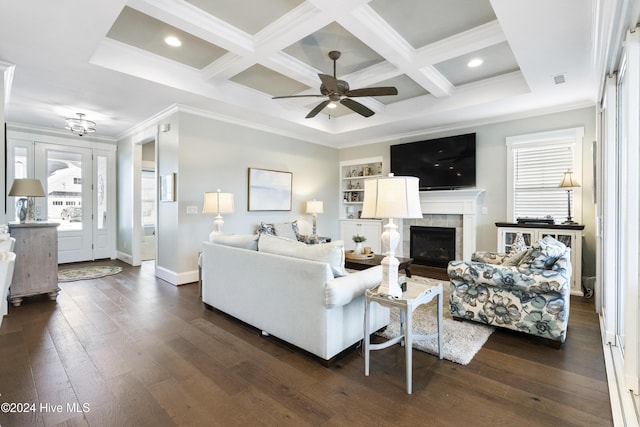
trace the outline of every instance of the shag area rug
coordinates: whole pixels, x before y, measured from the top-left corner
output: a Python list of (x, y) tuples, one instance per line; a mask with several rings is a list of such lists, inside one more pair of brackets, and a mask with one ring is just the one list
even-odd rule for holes
[(122, 272), (122, 267), (114, 266), (92, 266), (88, 267), (84, 267), (64, 269), (58, 271), (58, 282), (68, 282), (82, 280), (93, 279), (116, 274)]
[[(470, 321), (456, 321), (451, 316), (449, 306), (450, 284), (443, 280), (444, 297), (443, 302), (443, 358), (459, 364), (467, 365), (481, 348), (493, 332), (495, 328)], [(434, 300), (417, 308), (413, 314), (413, 328), (414, 334), (431, 334), (437, 331), (437, 308)], [(381, 337), (388, 338), (400, 336), (400, 309), (390, 309), (390, 323), (385, 330), (378, 333)], [(437, 337), (429, 340), (414, 341), (413, 348), (435, 355), (438, 354), (438, 342)], [(421, 277), (413, 276), (411, 280), (420, 281)]]

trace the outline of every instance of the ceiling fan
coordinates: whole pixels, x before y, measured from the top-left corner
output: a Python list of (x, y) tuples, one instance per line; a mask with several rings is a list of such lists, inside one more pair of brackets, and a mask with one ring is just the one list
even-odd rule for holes
[(333, 62), (333, 76), (320, 73), (318, 75), (322, 83), (320, 89), (321, 94), (313, 95), (300, 95), (278, 96), (273, 97), (272, 99), (294, 98), (307, 97), (326, 97), (329, 98), (319, 104), (308, 113), (306, 118), (313, 118), (323, 109), (333, 103), (339, 102), (346, 107), (359, 114), (365, 117), (369, 117), (375, 114), (370, 108), (350, 98), (375, 96), (398, 95), (398, 90), (394, 87), (376, 87), (357, 89), (351, 90), (347, 81), (336, 79), (336, 61), (341, 57), (341, 52), (337, 51), (331, 51), (327, 54)]

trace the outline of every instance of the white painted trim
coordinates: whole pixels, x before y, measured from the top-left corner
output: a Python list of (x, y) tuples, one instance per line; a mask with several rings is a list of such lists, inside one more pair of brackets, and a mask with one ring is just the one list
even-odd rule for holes
[(9, 104), (10, 96), (12, 85), (15, 69), (15, 64), (3, 61), (0, 60), (0, 69), (3, 73), (4, 85), (4, 104), (5, 116), (9, 109)]
[(486, 190), (478, 189), (462, 189), (460, 190), (428, 191), (420, 192), (420, 202), (423, 215), (428, 214), (443, 214), (462, 215), (463, 220), (462, 231), (462, 259), (466, 260), (470, 260), (472, 255), (476, 250), (477, 218), (479, 205), (478, 201), (479, 197)]
[[(605, 335), (604, 320), (600, 315), (600, 327), (603, 347), (603, 351), (611, 409), (614, 426), (638, 426), (633, 405), (633, 401), (630, 393), (624, 391), (624, 389), (621, 385), (617, 367), (622, 363), (619, 353), (619, 348), (613, 346)], [(635, 418), (636, 421), (632, 423)]]
[[(535, 143), (539, 146), (546, 145), (552, 145), (562, 142), (569, 142), (573, 143), (574, 163), (573, 171), (579, 182), (584, 182), (582, 166), (583, 161), (584, 127), (577, 127), (564, 129), (533, 133), (506, 137), (505, 143), (507, 147), (507, 216), (508, 220), (515, 220), (514, 215), (514, 189), (513, 187), (514, 181), (508, 177), (513, 177), (514, 172), (513, 155), (513, 150), (519, 147)], [(573, 216), (579, 224), (583, 222), (582, 203), (583, 194), (582, 187), (573, 189), (574, 202), (573, 205)]]
[(117, 251), (116, 257), (117, 259), (130, 265), (134, 265), (132, 263), (132, 258), (131, 254), (120, 251)]
[(199, 274), (198, 269), (180, 273), (178, 273), (159, 266), (155, 266), (155, 276), (175, 286), (197, 282), (199, 279)]

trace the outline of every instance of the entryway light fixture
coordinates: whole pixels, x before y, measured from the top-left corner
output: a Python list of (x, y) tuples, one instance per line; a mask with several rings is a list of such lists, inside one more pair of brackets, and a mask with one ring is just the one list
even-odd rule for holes
[(77, 135), (82, 136), (88, 133), (93, 133), (97, 130), (95, 128), (96, 124), (95, 122), (85, 119), (85, 114), (81, 113), (76, 113), (77, 117), (69, 118), (65, 118), (65, 129), (69, 130)]

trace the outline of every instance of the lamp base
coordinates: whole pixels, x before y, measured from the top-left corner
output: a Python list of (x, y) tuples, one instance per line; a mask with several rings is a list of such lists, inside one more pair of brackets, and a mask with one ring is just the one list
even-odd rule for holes
[(577, 225), (578, 223), (570, 219), (565, 220), (562, 224), (565, 225)]

